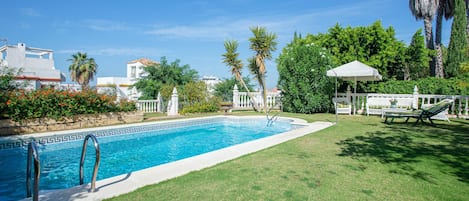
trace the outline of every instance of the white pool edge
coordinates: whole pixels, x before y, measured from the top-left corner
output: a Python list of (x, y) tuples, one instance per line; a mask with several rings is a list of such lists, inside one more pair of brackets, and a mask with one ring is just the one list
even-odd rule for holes
[[(279, 119), (291, 119), (293, 124), (305, 125), (305, 127), (275, 135), (240, 144), (214, 151), (192, 157), (161, 165), (110, 178), (97, 181), (96, 186), (97, 192), (89, 193), (90, 185), (86, 184), (67, 189), (47, 192), (41, 191), (39, 200), (102, 200), (130, 192), (147, 185), (154, 184), (170, 179), (184, 175), (190, 172), (196, 171), (258, 151), (264, 149), (274, 146), (279, 144), (326, 128), (334, 124), (331, 122), (318, 122), (308, 123), (302, 119), (280, 117)], [(232, 118), (266, 118), (263, 116), (245, 116), (241, 117), (233, 116), (222, 116)], [(191, 119), (180, 119), (176, 120), (163, 121), (160, 123), (179, 121), (186, 121)], [(213, 117), (201, 117), (204, 118), (214, 118), (219, 116)], [(141, 125), (150, 124), (148, 123), (142, 123)], [(134, 123), (132, 126), (139, 125)]]

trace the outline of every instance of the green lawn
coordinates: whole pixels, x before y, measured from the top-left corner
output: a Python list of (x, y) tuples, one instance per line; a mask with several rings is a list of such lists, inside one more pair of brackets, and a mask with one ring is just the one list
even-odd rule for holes
[[(469, 200), (469, 120), (454, 120), (450, 123), (435, 120), (437, 126), (404, 124), (402, 119), (396, 119), (395, 123), (390, 125), (382, 123), (382, 119), (375, 116), (352, 116), (344, 115), (339, 117), (339, 124), (318, 132), (209, 168), (157, 184), (144, 187), (133, 192), (109, 200), (291, 200)], [(335, 116), (330, 114), (303, 115), (282, 113), (281, 116), (299, 117), (311, 121), (335, 121)]]

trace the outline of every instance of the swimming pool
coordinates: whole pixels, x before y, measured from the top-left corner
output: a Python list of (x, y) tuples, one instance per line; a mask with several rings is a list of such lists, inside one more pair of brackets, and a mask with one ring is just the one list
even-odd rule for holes
[[(90, 132), (98, 135), (101, 151), (101, 163), (98, 174), (98, 180), (129, 173), (155, 166), (209, 152), (245, 142), (278, 134), (301, 127), (286, 120), (279, 120), (273, 127), (266, 127), (265, 118), (249, 118), (215, 117), (196, 120), (175, 121), (168, 123), (154, 123), (135, 126), (114, 128), (102, 130), (81, 132), (50, 136), (41, 136), (36, 140), (43, 143), (39, 146), (39, 152), (41, 163), (41, 178), (40, 189), (45, 190), (69, 188), (78, 185), (78, 169), (82, 145), (82, 136)], [(0, 149), (0, 166), (2, 170), (0, 174), (0, 200), (20, 199), (25, 197), (25, 183), (26, 149), (22, 147), (17, 148), (5, 149)], [(85, 183), (89, 182), (94, 160), (94, 149), (89, 147), (85, 164)], [(58, 144), (54, 141), (63, 141)]]

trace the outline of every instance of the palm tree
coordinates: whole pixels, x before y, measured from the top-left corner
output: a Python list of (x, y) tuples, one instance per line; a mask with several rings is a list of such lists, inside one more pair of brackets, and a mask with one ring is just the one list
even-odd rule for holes
[[(434, 41), (433, 42), (432, 21), (434, 16), (438, 8), (439, 2), (441, 0), (409, 0), (409, 6), (412, 13), (416, 18), (417, 20), (422, 19), (424, 20), (424, 26), (426, 42), (427, 48), (431, 50), (435, 50)], [(436, 58), (434, 57), (430, 64), (430, 71), (432, 75), (436, 75), (435, 71), (436, 69)]]
[(251, 44), (249, 48), (255, 52), (255, 63), (258, 69), (258, 70), (254, 71), (258, 80), (260, 87), (261, 85), (263, 90), (264, 112), (268, 113), (267, 112), (267, 92), (265, 78), (266, 69), (265, 64), (265, 59), (272, 59), (272, 54), (271, 52), (276, 50), (276, 46), (277, 44), (276, 39), (276, 35), (272, 33), (267, 33), (266, 28), (264, 27), (252, 27), (251, 30), (254, 36), (248, 39)]
[(89, 84), (90, 80), (92, 80), (97, 71), (98, 66), (95, 61), (94, 58), (87, 58), (87, 54), (86, 53), (77, 52), (77, 53), (72, 55), (72, 58), (71, 58), (67, 60), (72, 62), (72, 63), (69, 67), (70, 75), (71, 79), (76, 82), (82, 86), (82, 89), (87, 89)]
[(250, 92), (249, 93), (249, 89), (242, 78), (241, 71), (243, 67), (242, 61), (238, 59), (239, 53), (237, 53), (238, 43), (237, 41), (233, 40), (227, 40), (229, 41), (225, 41), (224, 45), (225, 47), (226, 53), (222, 55), (223, 59), (223, 62), (228, 65), (231, 69), (231, 73), (235, 76), (239, 83), (241, 83), (245, 90), (246, 90), (255, 111), (258, 111), (257, 106), (258, 108), (257, 102)]
[(442, 32), (442, 22), (443, 16), (444, 16), (446, 20), (447, 20), (453, 17), (454, 13), (454, 0), (439, 0), (438, 11), (437, 9), (436, 30), (435, 46), (436, 54), (436, 62), (435, 77), (439, 77), (443, 79), (444, 75), (443, 57), (442, 50), (441, 36)]

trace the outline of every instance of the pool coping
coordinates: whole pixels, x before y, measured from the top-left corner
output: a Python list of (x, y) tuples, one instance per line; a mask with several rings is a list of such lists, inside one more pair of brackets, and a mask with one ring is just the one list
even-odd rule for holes
[[(304, 125), (304, 127), (279, 134), (243, 143), (203, 154), (180, 160), (145, 169), (101, 180), (96, 182), (96, 192), (89, 193), (90, 184), (85, 184), (67, 189), (50, 191), (40, 191), (39, 200), (100, 200), (117, 196), (130, 192), (147, 185), (160, 183), (160, 182), (181, 176), (194, 171), (198, 171), (211, 166), (227, 161), (274, 146), (287, 141), (324, 129), (335, 124), (331, 122), (318, 122), (308, 123), (301, 119), (285, 117), (281, 117), (278, 119), (288, 120), (292, 120), (292, 124)], [(265, 118), (265, 116), (232, 116), (218, 115), (216, 116), (184, 119), (170, 120), (158, 122), (151, 122), (121, 125), (121, 127), (128, 126), (142, 125), (159, 123), (176, 122), (198, 119), (208, 119), (220, 117), (237, 118)], [(31, 198), (23, 200), (31, 200)]]

